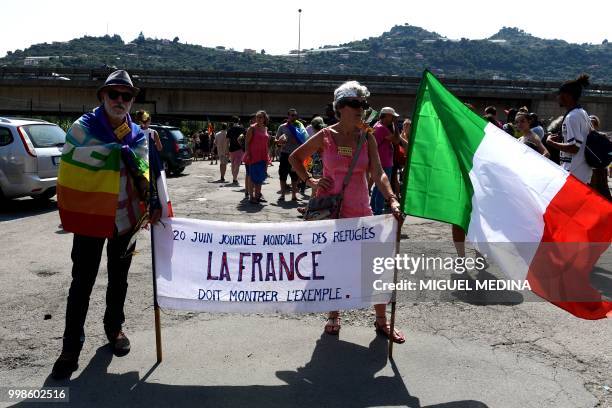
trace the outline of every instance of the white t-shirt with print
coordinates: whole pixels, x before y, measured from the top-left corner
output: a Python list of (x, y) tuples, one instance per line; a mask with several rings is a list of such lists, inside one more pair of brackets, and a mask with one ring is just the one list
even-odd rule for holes
[(560, 159), (562, 167), (584, 183), (590, 183), (592, 173), (592, 169), (587, 163), (585, 157), (585, 146), (587, 136), (591, 129), (591, 124), (587, 112), (581, 108), (576, 108), (569, 112), (565, 118), (562, 125), (563, 143), (574, 144), (579, 147), (579, 151), (575, 154), (564, 152), (560, 152)]
[(228, 146), (227, 131), (223, 130), (218, 132), (215, 135), (214, 143), (217, 148), (217, 152), (219, 156), (228, 154)]

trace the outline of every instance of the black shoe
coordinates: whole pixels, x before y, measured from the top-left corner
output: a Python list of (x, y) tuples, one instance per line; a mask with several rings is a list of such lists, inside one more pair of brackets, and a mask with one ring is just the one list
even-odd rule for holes
[(130, 351), (130, 342), (126, 335), (120, 330), (112, 332), (106, 332), (107, 337), (109, 341), (109, 344), (115, 356), (121, 357), (127, 355)]
[(68, 379), (74, 371), (78, 370), (78, 361), (80, 352), (65, 352), (63, 351), (55, 362), (51, 373), (51, 377), (56, 380), (61, 380)]

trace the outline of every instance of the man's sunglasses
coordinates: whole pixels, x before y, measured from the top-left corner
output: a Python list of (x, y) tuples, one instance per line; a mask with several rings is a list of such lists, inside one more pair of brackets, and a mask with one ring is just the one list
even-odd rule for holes
[(121, 92), (114, 90), (110, 90), (107, 92), (109, 99), (114, 100), (118, 99), (119, 96), (121, 96), (122, 100), (126, 102), (131, 101), (134, 97), (133, 93), (127, 92)]
[(365, 100), (354, 99), (350, 99), (348, 100), (342, 100), (338, 102), (337, 107), (340, 108), (347, 106), (351, 108), (356, 109), (362, 108), (365, 110), (369, 109), (370, 107), (369, 103)]

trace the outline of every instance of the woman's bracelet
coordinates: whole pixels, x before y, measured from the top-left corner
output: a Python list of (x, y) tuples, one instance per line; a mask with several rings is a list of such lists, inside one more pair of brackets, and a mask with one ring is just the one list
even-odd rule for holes
[(388, 197), (387, 197), (385, 201), (389, 203), (390, 203), (391, 200), (394, 199), (399, 202), (399, 201), (396, 195), (394, 194), (393, 194)]

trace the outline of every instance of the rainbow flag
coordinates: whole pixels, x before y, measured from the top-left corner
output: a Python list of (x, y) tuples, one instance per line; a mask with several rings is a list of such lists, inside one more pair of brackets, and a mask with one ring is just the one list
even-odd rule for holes
[[(128, 124), (131, 128), (131, 132), (120, 140), (116, 138), (101, 106), (92, 113), (85, 114), (74, 123), (67, 133), (66, 140), (62, 153), (57, 184), (57, 192), (60, 217), (65, 231), (93, 237), (112, 237), (115, 230), (122, 172), (141, 175), (148, 179), (147, 142), (138, 125), (132, 124), (128, 116)], [(128, 180), (132, 189), (132, 183)]]

